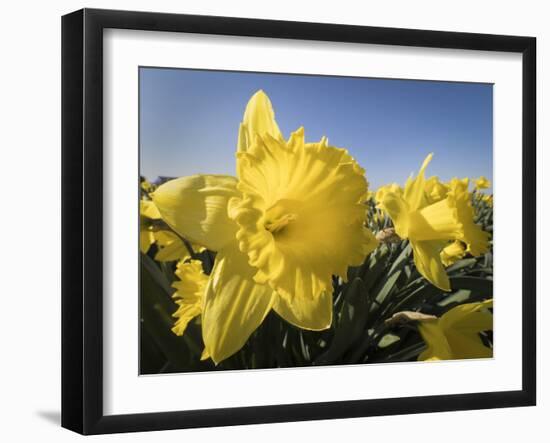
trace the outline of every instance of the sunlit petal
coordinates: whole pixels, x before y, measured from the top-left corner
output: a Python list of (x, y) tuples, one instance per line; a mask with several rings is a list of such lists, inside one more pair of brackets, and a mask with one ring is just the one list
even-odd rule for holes
[(427, 201), (425, 191), (425, 186), (426, 182), (425, 175), (425, 171), (428, 165), (432, 161), (433, 154), (430, 153), (425, 159), (419, 171), (418, 175), (413, 180), (412, 176), (408, 179), (404, 189), (404, 198), (407, 202), (411, 211), (415, 211), (425, 206)]
[(300, 328), (310, 330), (323, 330), (329, 328), (332, 322), (332, 315), (333, 307), (332, 294), (323, 291), (319, 296), (314, 299), (310, 299), (305, 297), (294, 297), (291, 301), (286, 297), (276, 297), (273, 309), (286, 321)]
[(171, 285), (177, 290), (173, 295), (173, 299), (178, 306), (177, 310), (173, 315), (177, 320), (172, 330), (177, 335), (183, 335), (190, 320), (201, 314), (206, 286), (208, 278), (204, 273), (202, 269), (202, 265), (200, 261), (193, 260), (188, 262), (179, 262), (175, 273), (179, 279)]
[(466, 247), (464, 243), (460, 241), (454, 241), (443, 248), (440, 254), (441, 260), (444, 266), (448, 267), (465, 256), (466, 252)]
[(239, 350), (262, 322), (272, 306), (274, 297), (273, 291), (269, 286), (257, 284), (252, 278), (254, 271), (248, 264), (246, 255), (240, 252), (235, 244), (226, 248), (218, 253), (215, 264), (206, 289), (206, 295), (202, 321), (203, 338), (205, 345), (205, 351), (216, 364), (229, 357)]
[(254, 141), (256, 136), (264, 137), (268, 135), (279, 141), (284, 141), (283, 137), (277, 124), (271, 102), (268, 96), (261, 89), (252, 96), (247, 105), (239, 131), (238, 146), (238, 151), (247, 151)]
[(228, 199), (240, 195), (236, 188), (237, 181), (234, 177), (218, 175), (195, 175), (169, 181), (159, 187), (152, 195), (154, 201), (164, 221), (179, 234), (191, 242), (203, 245), (212, 251), (217, 251), (234, 239), (237, 228), (236, 224), (227, 216)]
[(445, 291), (450, 291), (451, 289), (450, 282), (439, 255), (442, 245), (440, 241), (411, 241), (411, 245), (413, 250), (414, 260), (416, 266), (421, 275), (424, 277), (437, 287)]

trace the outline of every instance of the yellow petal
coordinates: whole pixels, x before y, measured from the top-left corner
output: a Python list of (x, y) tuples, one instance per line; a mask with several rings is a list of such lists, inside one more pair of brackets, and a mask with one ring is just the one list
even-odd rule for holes
[(445, 313), (441, 318), (442, 327), (445, 329), (451, 329), (476, 333), (493, 329), (493, 324), (492, 315), (488, 310), (488, 308), (492, 308), (493, 304), (492, 299), (485, 301), (465, 304), (457, 306)]
[(140, 215), (144, 216), (151, 219), (159, 219), (162, 217), (161, 216), (158, 210), (153, 201), (147, 200), (142, 200), (144, 199), (140, 200)]
[(449, 189), (458, 187), (464, 192), (468, 193), (469, 197), (471, 196), (468, 191), (470, 181), (469, 178), (465, 177), (461, 179), (455, 177), (448, 182), (447, 187), (448, 191)]
[(448, 245), (441, 251), (440, 255), (442, 263), (447, 267), (451, 265), (462, 258), (463, 258), (466, 253), (466, 248), (464, 244), (460, 241), (454, 241)]
[(433, 176), (426, 180), (425, 188), (427, 203), (430, 204), (437, 202), (444, 199), (447, 195), (449, 188), (448, 186), (439, 181), (438, 177)]
[(246, 255), (239, 251), (236, 244), (232, 244), (218, 253), (213, 270), (206, 289), (206, 296), (202, 320), (202, 328), (205, 351), (216, 364), (232, 355), (241, 349), (251, 335), (260, 325), (272, 306), (274, 297), (273, 290), (266, 285), (260, 285), (254, 282), (253, 277), (254, 271), (248, 264)]
[(454, 208), (457, 219), (462, 226), (460, 233), (456, 238), (461, 240), (467, 244), (467, 251), (474, 256), (478, 256), (487, 252), (489, 247), (489, 234), (482, 230), (480, 226), (474, 223), (474, 211), (471, 202), (471, 196), (464, 181), (456, 180), (452, 180), (450, 184), (450, 190), (448, 196), (449, 205)]
[(204, 348), (200, 358), (201, 362), (202, 361), (206, 360), (210, 358), (210, 356), (207, 351), (206, 348)]
[(283, 141), (284, 139), (275, 120), (275, 116), (270, 99), (262, 90), (258, 90), (250, 99), (246, 107), (242, 123), (239, 130), (238, 146), (238, 151), (247, 151), (254, 141), (254, 138), (258, 135), (263, 137), (268, 134), (276, 140)]
[[(162, 247), (171, 245), (172, 243), (177, 242), (182, 245), (185, 246), (182, 240), (175, 232), (167, 230), (161, 230), (155, 232), (155, 238), (158, 245)], [(203, 246), (191, 243), (190, 245), (195, 253), (200, 253), (207, 249), (203, 247)], [(186, 252), (189, 252), (187, 248), (185, 248)]]
[(416, 178), (413, 179), (412, 177), (408, 179), (404, 189), (404, 198), (407, 202), (411, 211), (415, 211), (421, 208), (427, 204), (425, 192), (426, 181), (425, 176), (425, 170), (432, 159), (433, 155), (431, 152), (425, 159)]
[(479, 335), (479, 332), (493, 330), (493, 322), (492, 315), (488, 312), (473, 312), (459, 324), (455, 324), (451, 327), (445, 323), (443, 316), (440, 321), (447, 337), (449, 344), (453, 350), (454, 358), (460, 359), (471, 358), (491, 358), (493, 353), (492, 349), (484, 345)]
[(419, 356), (419, 360), (439, 360), (454, 359), (487, 358), (492, 357), (493, 353), (492, 349), (484, 345), (478, 333), (493, 329), (493, 316), (488, 310), (492, 306), (492, 299), (482, 302), (465, 304), (457, 306), (448, 311), (437, 321), (423, 321), (419, 323), (419, 331), (429, 348)]
[(461, 238), (463, 230), (463, 225), (457, 215), (456, 208), (450, 204), (449, 198), (430, 205), (429, 205), (418, 211), (411, 214), (409, 237), (419, 241), (426, 240), (449, 240)]
[(438, 320), (429, 320), (424, 322), (419, 322), (419, 331), (423, 339), (427, 345), (427, 349), (419, 355), (418, 360), (449, 360), (453, 358), (453, 354), (451, 348), (443, 331), (439, 325)]
[(163, 220), (175, 231), (180, 235), (191, 242), (203, 245), (212, 251), (217, 251), (234, 239), (237, 228), (236, 224), (227, 216), (227, 205), (230, 198), (240, 195), (236, 188), (237, 181), (234, 177), (219, 175), (195, 175), (172, 180), (162, 185), (152, 194), (153, 200), (159, 210)]
[(141, 229), (140, 232), (140, 249), (143, 254), (147, 253), (150, 247), (154, 242), (155, 240), (153, 232), (149, 230), (145, 229)]
[(179, 237), (174, 232), (167, 230), (160, 230), (155, 232), (155, 238), (158, 244), (158, 245), (163, 247), (168, 245), (179, 239)]
[(162, 262), (165, 261), (176, 261), (181, 259), (185, 259), (191, 257), (187, 249), (183, 243), (179, 240), (178, 240), (164, 247), (160, 248), (155, 256), (155, 260)]
[(190, 257), (189, 251), (183, 242), (175, 233), (168, 231), (157, 231), (155, 234), (155, 238), (159, 247), (157, 254), (155, 256), (155, 260), (160, 261), (176, 261), (181, 259), (185, 259)]
[(493, 350), (490, 348), (484, 345), (478, 333), (462, 334), (452, 330), (447, 332), (447, 338), (451, 347), (453, 350), (453, 358), (456, 359), (490, 358), (493, 356)]
[(295, 326), (303, 329), (319, 331), (329, 328), (332, 322), (332, 315), (333, 307), (332, 294), (325, 291), (318, 297), (314, 299), (303, 297), (294, 297), (291, 301), (287, 297), (279, 296), (276, 297), (273, 309), (285, 320)]
[(174, 300), (178, 306), (177, 310), (173, 315), (177, 320), (172, 330), (176, 335), (182, 336), (190, 320), (201, 314), (205, 294), (205, 290), (208, 278), (203, 272), (201, 262), (196, 260), (192, 260), (188, 262), (182, 261), (178, 263), (175, 274), (181, 279), (171, 285), (177, 290), (173, 295)]
[(396, 232), (398, 236), (404, 239), (409, 237), (409, 229), (411, 225), (411, 212), (408, 204), (400, 194), (392, 192), (385, 192), (379, 195), (379, 202), (378, 206), (384, 211), (385, 211), (392, 220)]
[(440, 257), (440, 252), (443, 244), (439, 241), (410, 241), (413, 252), (415, 264), (421, 275), (437, 287), (445, 291), (451, 291), (450, 282)]
[(379, 187), (375, 195), (375, 199), (377, 203), (381, 203), (383, 202), (386, 195), (390, 193), (395, 194), (402, 197), (403, 195), (403, 191), (401, 187), (397, 184), (396, 183), (392, 183), (392, 184)]

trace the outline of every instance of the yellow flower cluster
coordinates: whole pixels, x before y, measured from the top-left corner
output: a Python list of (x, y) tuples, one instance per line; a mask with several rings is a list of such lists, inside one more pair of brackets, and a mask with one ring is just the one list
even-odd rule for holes
[(435, 177), (425, 178), (425, 171), (432, 158), (432, 154), (429, 154), (422, 165), (416, 178), (410, 177), (403, 188), (395, 184), (382, 187), (376, 193), (377, 206), (383, 209), (392, 219), (397, 235), (403, 239), (408, 239), (413, 250), (415, 264), (420, 274), (440, 289), (450, 292), (451, 288), (445, 267), (468, 253), (475, 257), (487, 253), (489, 234), (483, 231), (474, 221), (474, 211), (471, 201), (471, 194), (468, 190), (469, 178), (453, 179), (447, 183), (442, 183)]
[[(330, 146), (326, 137), (317, 142), (306, 141), (304, 129), (300, 127), (286, 140), (279, 130), (270, 100), (263, 91), (258, 91), (249, 101), (239, 130), (236, 157), (236, 176), (214, 175), (195, 175), (171, 180), (153, 190), (147, 186), (151, 200), (141, 200), (140, 247), (145, 254), (155, 241), (158, 247), (157, 260), (178, 260), (174, 299), (178, 306), (173, 332), (181, 336), (192, 318), (200, 316), (204, 349), (203, 355), (218, 363), (239, 350), (272, 310), (289, 323), (306, 330), (324, 330), (331, 326), (333, 312), (333, 275), (346, 280), (348, 267), (361, 265), (380, 242), (367, 227), (367, 199), (375, 199), (377, 224), (391, 218), (396, 238), (410, 241), (416, 266), (421, 275), (443, 291), (451, 290), (445, 267), (467, 254), (475, 256), (485, 253), (488, 247), (488, 235), (475, 223), (467, 179), (455, 179), (443, 184), (435, 177), (425, 178), (425, 171), (432, 158), (431, 153), (425, 160), (416, 178), (410, 178), (403, 188), (396, 184), (381, 187), (375, 194), (369, 191), (364, 170), (345, 149)], [(216, 254), (212, 271), (206, 276), (200, 261), (192, 260), (185, 243), (202, 246)]]

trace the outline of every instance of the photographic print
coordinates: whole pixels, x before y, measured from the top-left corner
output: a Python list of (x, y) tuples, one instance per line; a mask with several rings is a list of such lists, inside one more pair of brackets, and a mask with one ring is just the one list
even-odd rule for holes
[(493, 84), (479, 83), (139, 67), (139, 212), (140, 284), (140, 374), (151, 374), (409, 362), (430, 365), (433, 361), (493, 358)]

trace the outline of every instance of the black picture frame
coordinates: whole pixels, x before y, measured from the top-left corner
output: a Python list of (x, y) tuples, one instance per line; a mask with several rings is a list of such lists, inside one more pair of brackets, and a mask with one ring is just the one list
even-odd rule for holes
[[(94, 434), (309, 420), (524, 406), (536, 404), (536, 96), (536, 38), (525, 37), (371, 27), (173, 14), (83, 9), (64, 16), (62, 20), (62, 426), (83, 434)], [(103, 30), (109, 28), (308, 40), (509, 52), (522, 54), (523, 78), (522, 116), (523, 198), (522, 219), (523, 223), (522, 320), (522, 390), (513, 391), (310, 403), (120, 415), (104, 415), (103, 406), (102, 270), (103, 266), (102, 188), (103, 164)]]

